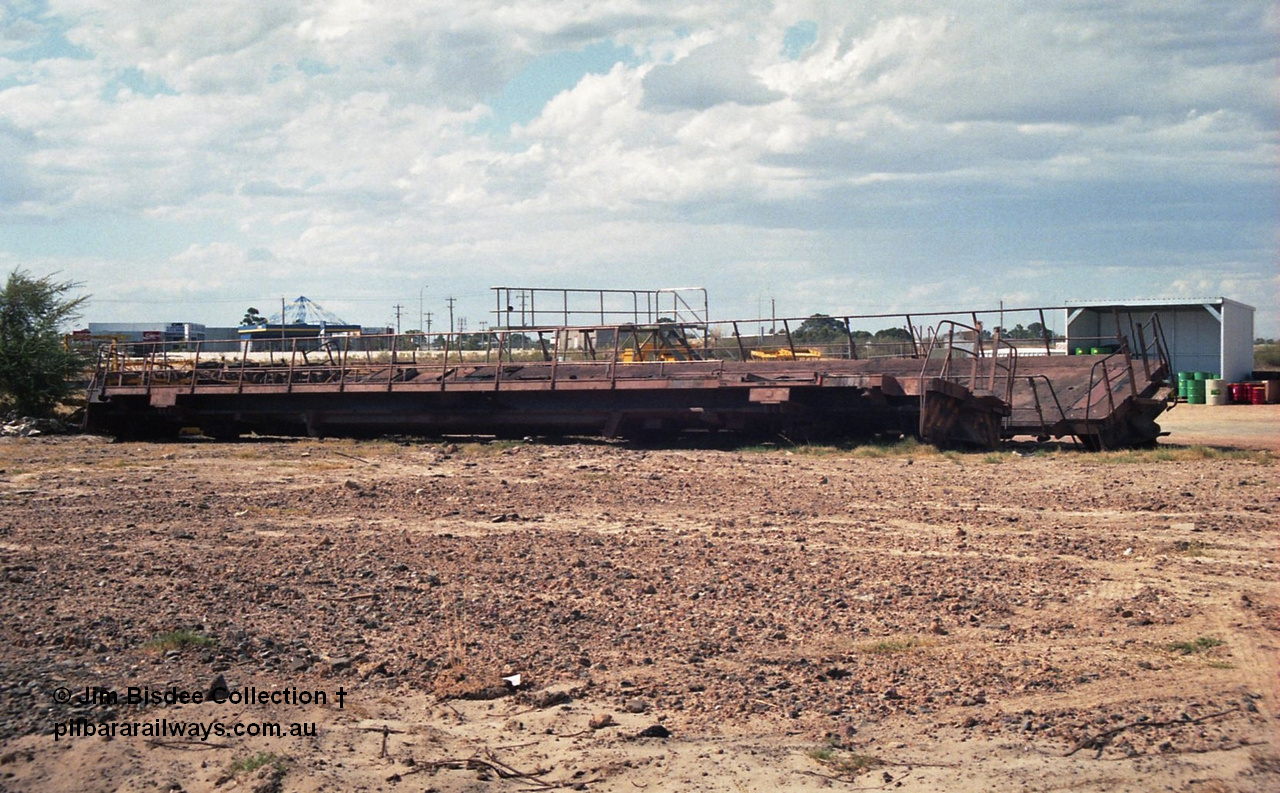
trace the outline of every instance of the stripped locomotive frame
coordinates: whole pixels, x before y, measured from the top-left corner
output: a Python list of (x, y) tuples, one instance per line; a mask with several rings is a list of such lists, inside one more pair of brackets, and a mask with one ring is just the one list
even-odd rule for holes
[[(224, 357), (195, 345), (117, 344), (100, 348), (88, 396), (85, 428), (124, 438), (169, 438), (192, 426), (217, 439), (247, 434), (369, 437), (383, 434), (528, 436), (585, 435), (654, 440), (689, 432), (725, 432), (754, 437), (782, 436), (793, 441), (906, 435), (942, 447), (995, 448), (1003, 438), (1028, 435), (1043, 439), (1072, 437), (1092, 449), (1148, 445), (1161, 433), (1155, 419), (1170, 403), (1169, 362), (1158, 317), (1130, 325), (1135, 343), (1121, 333), (1095, 354), (1059, 355), (1048, 335), (1033, 348), (985, 331), (979, 313), (912, 315), (850, 315), (841, 317), (847, 338), (810, 349), (796, 339), (801, 318), (708, 322), (704, 290), (613, 291), (634, 298), (634, 314), (622, 317), (605, 309), (602, 290), (517, 290), (496, 287), (498, 323), (483, 334), (344, 336), (320, 340), (281, 339), (277, 349)], [(911, 338), (878, 350), (847, 332), (855, 321), (903, 316)], [(581, 313), (569, 307), (570, 291), (602, 295), (598, 322), (577, 325)], [(544, 323), (534, 301), (553, 295), (558, 324)], [(703, 304), (685, 299), (688, 291), (703, 292)], [(941, 318), (932, 326), (914, 324), (922, 318)], [(521, 322), (512, 323), (518, 296)]]

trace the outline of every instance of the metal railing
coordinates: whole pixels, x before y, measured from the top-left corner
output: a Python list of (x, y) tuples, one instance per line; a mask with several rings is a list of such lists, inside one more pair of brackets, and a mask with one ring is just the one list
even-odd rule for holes
[[(961, 383), (967, 379), (967, 388), (974, 393), (986, 392), (998, 396), (1007, 403), (1011, 401), (1018, 356), (1018, 348), (1001, 339), (998, 328), (989, 339), (984, 339), (981, 327), (967, 325), (951, 320), (944, 320), (933, 329), (929, 337), (920, 374), (921, 382), (932, 376)], [(957, 357), (968, 359), (970, 363), (968, 376), (953, 371), (953, 362)], [(1003, 394), (997, 393), (997, 379), (1003, 382)], [(936, 360), (937, 372), (930, 371)], [(982, 365), (985, 360), (991, 362), (989, 367)], [(990, 342), (990, 351), (984, 342)], [(958, 333), (961, 343), (957, 343)]]
[[(279, 339), (255, 339), (233, 352), (225, 351), (226, 342), (116, 342), (99, 347), (92, 389), (173, 387), (184, 386), (192, 393), (206, 387), (282, 386), (285, 391), (323, 384), (340, 389), (377, 383), (392, 391), (407, 382), (431, 382), (441, 389), (468, 376), (492, 376), (498, 385), (508, 379), (509, 369), (500, 367), (485, 375), (470, 371), (472, 367), (547, 363), (549, 380), (558, 383), (560, 367), (569, 364), (606, 366), (611, 381), (626, 377), (629, 364), (656, 363), (665, 371), (700, 361), (772, 361), (778, 364), (816, 358), (859, 360), (882, 357), (925, 360), (923, 367), (942, 366), (946, 377), (958, 377), (960, 356), (975, 357), (967, 382), (976, 389), (1010, 394), (1011, 369), (1020, 353), (1015, 343), (1036, 344), (1036, 339), (1007, 340), (999, 330), (988, 339), (978, 329), (997, 312), (969, 313), (973, 325), (948, 318), (960, 312), (924, 314), (858, 314), (684, 322), (627, 322), (575, 325), (558, 324), (490, 329), (481, 333), (358, 335)], [(878, 336), (854, 328), (883, 326), (887, 323), (898, 327), (897, 333)], [(990, 359), (991, 367), (984, 365), (985, 387), (976, 373), (979, 359)], [(920, 324), (922, 319), (943, 318), (932, 328)], [(1058, 352), (1045, 340), (1045, 353)], [(662, 295), (683, 290), (657, 290)], [(942, 359), (930, 363), (945, 348)]]
[(1043, 405), (1037, 384), (1037, 380), (1043, 380), (1057, 410), (1060, 422), (1054, 422), (1058, 426), (1062, 426), (1073, 438), (1078, 445), (1082, 442), (1067, 419), (1067, 414), (1061, 403), (1052, 382), (1046, 374), (1037, 374), (1026, 377), (1031, 390), (1033, 399), (1033, 406), (1038, 418), (1043, 439), (1052, 437), (1053, 433), (1049, 423), (1045, 418)]
[[(1095, 398), (1095, 390), (1101, 385), (1106, 399), (1106, 411), (1101, 420), (1110, 420), (1116, 413), (1116, 392), (1128, 384), (1129, 398), (1138, 400), (1139, 392), (1134, 362), (1135, 357), (1141, 361), (1147, 385), (1163, 380), (1171, 371), (1167, 347), (1159, 317), (1153, 313), (1147, 323), (1131, 326), (1131, 332), (1139, 341), (1139, 350), (1136, 356), (1131, 352), (1129, 338), (1118, 332), (1116, 338), (1116, 351), (1095, 362), (1091, 368), (1086, 395), (1084, 422), (1086, 429), (1093, 422), (1095, 406), (1102, 411)], [(1096, 432), (1099, 449), (1106, 447), (1105, 432)], [(1157, 365), (1152, 368), (1153, 357)]]

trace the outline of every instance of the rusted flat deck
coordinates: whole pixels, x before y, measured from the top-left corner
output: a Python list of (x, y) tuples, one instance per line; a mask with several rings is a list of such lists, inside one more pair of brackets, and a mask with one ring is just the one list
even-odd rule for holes
[(466, 434), (510, 436), (582, 434), (640, 438), (694, 431), (786, 436), (794, 440), (908, 434), (939, 445), (991, 448), (1009, 436), (1074, 437), (1099, 448), (1152, 442), (1160, 430), (1153, 420), (1165, 406), (1167, 369), (1160, 356), (1131, 355), (1125, 347), (1112, 355), (1026, 355), (998, 342), (960, 347), (952, 335), (935, 334), (929, 345), (912, 343), (912, 354), (893, 357), (801, 357), (793, 347), (781, 361), (735, 358), (730, 347), (697, 351), (689, 344), (646, 350), (636, 345), (636, 363), (622, 359), (617, 341), (608, 354), (568, 356), (559, 341), (538, 360), (503, 360), (503, 347), (488, 361), (401, 353), (391, 338), (388, 351), (337, 349), (303, 352), (296, 348), (264, 364), (244, 357), (228, 362), (180, 358), (155, 344), (140, 355), (110, 354), (101, 358), (89, 395), (87, 427), (119, 436), (164, 436), (192, 426), (218, 438), (250, 433), (289, 435)]

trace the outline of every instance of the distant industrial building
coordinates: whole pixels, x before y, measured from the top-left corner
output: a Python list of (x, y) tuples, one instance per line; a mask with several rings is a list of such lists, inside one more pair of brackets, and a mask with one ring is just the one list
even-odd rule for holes
[(253, 349), (256, 344), (261, 349), (282, 348), (296, 340), (305, 340), (310, 343), (319, 344), (330, 337), (348, 335), (360, 335), (363, 331), (361, 326), (348, 323), (324, 310), (320, 305), (304, 296), (300, 296), (287, 306), (282, 305), (281, 314), (270, 317), (258, 317), (253, 308), (245, 318), (254, 320), (243, 323), (237, 330), (237, 334), (247, 345), (246, 349)]
[(110, 336), (126, 342), (183, 342), (190, 343), (207, 340), (208, 330), (204, 324), (179, 322), (159, 323), (154, 322), (134, 323), (96, 323), (92, 322), (87, 325), (90, 336)]
[(113, 339), (123, 343), (160, 342), (172, 344), (194, 344), (199, 342), (202, 350), (213, 352), (234, 352), (239, 349), (240, 343), (236, 327), (209, 327), (199, 323), (179, 322), (104, 323), (89, 322), (86, 330), (71, 335), (86, 335), (91, 339)]

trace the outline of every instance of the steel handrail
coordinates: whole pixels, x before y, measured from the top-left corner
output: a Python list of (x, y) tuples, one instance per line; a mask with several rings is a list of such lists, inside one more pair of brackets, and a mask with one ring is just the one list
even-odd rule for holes
[[(1114, 413), (1115, 409), (1113, 388), (1107, 362), (1122, 353), (1115, 352), (1094, 363), (1090, 370), (1089, 385), (1086, 394), (1085, 419), (1086, 424), (1092, 420), (1091, 411), (1093, 403), (1093, 391), (1097, 384), (1096, 373), (1101, 366), (1102, 382), (1106, 387), (1108, 401), (1109, 415)], [(1129, 371), (1130, 376), (1132, 380), (1132, 371)], [(1099, 439), (1101, 447), (1101, 434)]]
[(1034, 382), (1038, 379), (1043, 379), (1059, 413), (1062, 424), (1069, 429), (1069, 433), (1079, 445), (1081, 441), (1079, 435), (1074, 431), (1074, 427), (1068, 418), (1054, 387), (1051, 379), (1044, 373), (1026, 376), (1032, 389), (1038, 415), (1041, 421), (1041, 425), (1047, 435), (1051, 435), (1044, 420), (1043, 413), (1040, 409), (1040, 402), (1038, 390)]
[[(920, 377), (921, 388), (925, 377), (929, 376), (929, 365), (941, 339), (943, 325), (949, 326), (946, 336), (946, 351), (937, 378), (950, 379), (952, 357), (957, 351), (972, 358), (974, 363), (969, 379), (969, 389), (974, 392), (980, 391), (978, 380), (979, 374), (978, 361), (991, 357), (992, 366), (986, 391), (996, 395), (995, 381), (999, 370), (1004, 372), (1005, 385), (1003, 401), (1009, 405), (1012, 401), (1013, 382), (1016, 376), (1018, 348), (997, 335), (993, 336), (991, 353), (988, 357), (980, 344), (981, 328), (950, 320), (944, 320), (933, 328), (924, 354)], [(955, 345), (956, 328), (973, 332), (976, 350), (969, 350)], [(1008, 350), (1008, 355), (1000, 355), (1001, 349)], [(1009, 363), (1002, 363), (1000, 359), (1007, 359)]]

